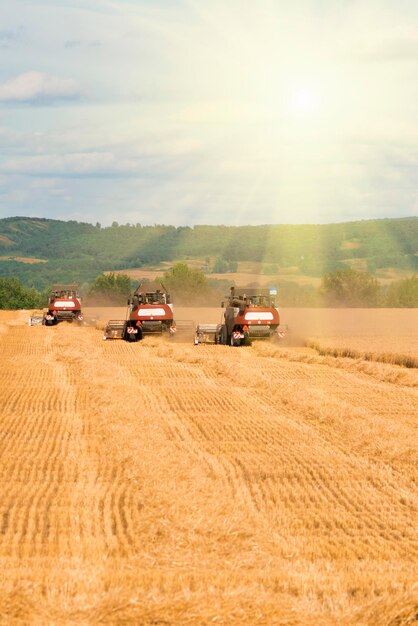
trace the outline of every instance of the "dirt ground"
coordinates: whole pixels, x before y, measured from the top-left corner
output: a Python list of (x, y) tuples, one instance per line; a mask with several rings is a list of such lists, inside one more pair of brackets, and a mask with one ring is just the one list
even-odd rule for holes
[[(302, 342), (294, 348), (260, 342), (244, 348), (186, 343), (148, 337), (138, 344), (102, 340), (102, 332), (93, 325), (80, 328), (65, 322), (56, 327), (28, 326), (29, 312), (0, 312), (0, 474), (0, 624), (278, 625), (409, 626), (418, 622), (418, 368), (401, 366), (403, 356), (417, 358), (418, 328), (416, 310), (282, 310), (282, 320)], [(219, 322), (220, 309), (177, 309), (176, 318), (205, 322)], [(328, 348), (353, 346), (353, 356), (327, 353), (302, 345), (308, 339)], [(124, 309), (86, 310), (87, 315), (104, 320), (124, 316)], [(399, 357), (398, 362), (379, 362), (377, 356), (388, 351)]]

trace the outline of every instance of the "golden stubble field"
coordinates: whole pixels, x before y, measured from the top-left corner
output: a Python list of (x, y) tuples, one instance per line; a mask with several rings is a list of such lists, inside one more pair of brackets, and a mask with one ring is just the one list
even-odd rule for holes
[[(27, 326), (28, 312), (0, 312), (0, 472), (0, 623), (11, 624), (271, 625), (348, 625), (407, 626), (418, 622), (418, 369), (377, 360), (382, 353), (417, 359), (417, 311), (335, 311), (283, 310), (282, 317), (297, 337), (314, 341), (314, 348), (256, 343), (253, 347), (201, 346), (147, 337), (142, 343), (104, 342), (95, 326), (80, 328), (65, 323), (53, 328)], [(177, 318), (218, 322), (219, 310), (178, 310)], [(104, 319), (119, 316), (115, 310), (90, 311)], [(351, 345), (354, 359), (341, 356)]]

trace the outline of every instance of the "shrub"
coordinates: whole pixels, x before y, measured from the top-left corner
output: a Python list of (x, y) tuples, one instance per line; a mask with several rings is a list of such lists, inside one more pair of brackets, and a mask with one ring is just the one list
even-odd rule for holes
[(33, 288), (24, 288), (18, 279), (14, 278), (8, 278), (2, 277), (0, 280), (0, 309), (24, 309), (37, 308), (41, 306), (41, 294)]
[(380, 306), (382, 300), (381, 289), (377, 279), (366, 272), (362, 272), (351, 269), (345, 269), (323, 275), (321, 290), (327, 306), (366, 307)]

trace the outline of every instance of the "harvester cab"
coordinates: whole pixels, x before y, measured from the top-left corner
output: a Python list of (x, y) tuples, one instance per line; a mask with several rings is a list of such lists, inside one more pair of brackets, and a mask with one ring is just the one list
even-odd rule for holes
[[(57, 284), (53, 285), (48, 300), (48, 305), (46, 310), (43, 314), (41, 324), (48, 326), (53, 326), (62, 321), (82, 323), (84, 318), (81, 308), (81, 299), (79, 295), (77, 284)], [(38, 314), (30, 318), (30, 325), (36, 325), (40, 323)]]
[(280, 319), (278, 310), (275, 305), (276, 289), (247, 288), (231, 287), (230, 294), (226, 296), (226, 301), (220, 305), (224, 308), (223, 319), (220, 324), (199, 324), (196, 329), (195, 344), (204, 343), (226, 344), (231, 346), (250, 345), (253, 340), (264, 339), (283, 339), (286, 334), (287, 328), (280, 325)]

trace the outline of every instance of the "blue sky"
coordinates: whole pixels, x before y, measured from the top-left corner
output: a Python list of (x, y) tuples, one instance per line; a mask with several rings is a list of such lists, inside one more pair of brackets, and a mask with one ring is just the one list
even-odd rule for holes
[(0, 6), (0, 217), (20, 215), (92, 222), (190, 225), (197, 224), (321, 223), (363, 219), (417, 215), (418, 115), (418, 3), (414, 0), (302, 0), (292, 3), (283, 0), (147, 0), (71, 0), (2, 0)]

